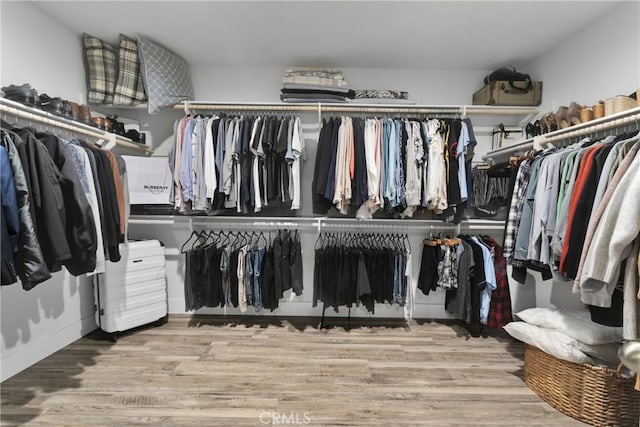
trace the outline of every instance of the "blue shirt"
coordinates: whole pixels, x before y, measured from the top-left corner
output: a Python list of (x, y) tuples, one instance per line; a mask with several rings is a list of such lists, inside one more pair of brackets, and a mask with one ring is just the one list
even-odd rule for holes
[[(19, 218), (15, 185), (13, 177), (13, 170), (10, 163), (8, 153), (5, 147), (0, 145), (0, 189), (2, 204), (2, 214), (3, 222), (6, 227), (7, 234), (2, 238), (8, 238), (12, 250), (16, 247), (19, 234)], [(11, 255), (3, 254), (4, 257), (10, 258)]]
[(402, 129), (404, 126), (402, 122), (398, 120), (394, 121), (395, 129), (395, 135), (396, 141), (394, 145), (396, 149), (395, 155), (396, 161), (396, 173), (395, 188), (396, 194), (394, 206), (404, 205), (405, 201), (405, 182), (403, 162), (403, 157), (400, 149), (402, 138)]
[(486, 285), (486, 286), (483, 290), (481, 296), (480, 319), (481, 323), (486, 324), (487, 322), (491, 298), (492, 291), (496, 289), (497, 285), (493, 260), (493, 255), (487, 246), (476, 237), (472, 235), (471, 239), (481, 247), (483, 254)]
[(392, 119), (383, 119), (383, 133), (382, 150), (383, 170), (381, 184), (382, 182), (382, 191), (383, 197), (386, 201), (390, 202), (394, 199), (395, 195), (393, 191), (393, 181), (392, 179), (395, 175), (395, 160), (392, 155), (392, 135), (395, 135), (395, 132)]

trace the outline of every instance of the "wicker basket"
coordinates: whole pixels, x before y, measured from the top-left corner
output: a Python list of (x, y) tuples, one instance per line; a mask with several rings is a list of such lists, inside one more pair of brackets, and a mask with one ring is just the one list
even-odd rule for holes
[(640, 392), (634, 391), (634, 378), (622, 378), (616, 370), (587, 364), (578, 364), (560, 360), (528, 344), (525, 351), (525, 381), (534, 392), (557, 410), (573, 418), (594, 426), (629, 426), (638, 427), (640, 420)]

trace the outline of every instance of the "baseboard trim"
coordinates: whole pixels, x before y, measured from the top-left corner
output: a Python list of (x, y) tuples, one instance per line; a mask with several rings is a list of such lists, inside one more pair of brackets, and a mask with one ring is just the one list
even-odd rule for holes
[(0, 381), (4, 381), (12, 377), (20, 372), (84, 336), (96, 329), (93, 312), (92, 314), (60, 329), (51, 334), (42, 337), (25, 345), (20, 346), (17, 350), (2, 356), (1, 367), (1, 377)]

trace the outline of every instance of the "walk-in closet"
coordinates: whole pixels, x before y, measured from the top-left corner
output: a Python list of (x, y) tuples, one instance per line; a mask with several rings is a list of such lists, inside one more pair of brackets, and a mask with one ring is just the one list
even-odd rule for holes
[(0, 420), (4, 426), (168, 425), (237, 426), (281, 425), (376, 426), (452, 425), (639, 426), (640, 420), (640, 11), (639, 1), (213, 1), (6, 1), (0, 3), (0, 131), (2, 282), (0, 289)]

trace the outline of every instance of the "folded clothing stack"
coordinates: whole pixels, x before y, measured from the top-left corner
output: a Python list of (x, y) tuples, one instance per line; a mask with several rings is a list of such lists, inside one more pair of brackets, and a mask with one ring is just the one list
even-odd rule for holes
[(355, 92), (349, 89), (341, 71), (336, 69), (320, 68), (291, 68), (286, 70), (283, 80), (283, 87), (280, 98), (284, 102), (346, 102), (346, 100), (355, 96)]
[(355, 95), (353, 101), (351, 102), (384, 104), (415, 104), (414, 101), (409, 100), (408, 92), (402, 91), (384, 89), (384, 90), (367, 89), (365, 90), (355, 90)]

